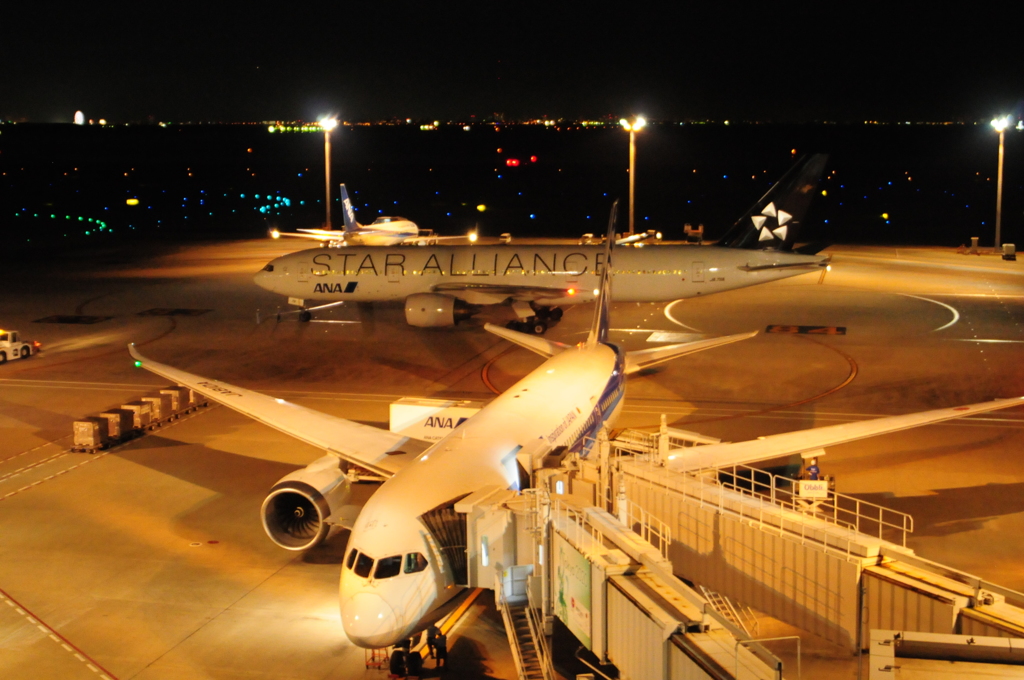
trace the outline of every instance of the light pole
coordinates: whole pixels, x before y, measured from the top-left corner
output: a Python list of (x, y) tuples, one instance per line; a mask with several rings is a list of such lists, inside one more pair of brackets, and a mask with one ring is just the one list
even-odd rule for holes
[(623, 118), (619, 120), (623, 128), (629, 132), (629, 224), (628, 235), (634, 235), (634, 209), (635, 175), (635, 134), (646, 125), (646, 120), (642, 117), (636, 117), (632, 123)]
[(331, 163), (330, 140), (331, 131), (336, 127), (338, 123), (337, 119), (331, 118), (326, 118), (319, 121), (321, 127), (324, 131), (325, 169), (326, 216), (326, 222), (325, 229), (332, 230), (331, 209), (331, 190), (330, 167)]

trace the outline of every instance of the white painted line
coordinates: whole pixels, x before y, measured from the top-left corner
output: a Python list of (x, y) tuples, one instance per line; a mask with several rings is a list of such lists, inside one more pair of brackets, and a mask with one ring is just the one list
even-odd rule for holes
[(674, 306), (683, 301), (682, 299), (669, 303), (664, 309), (664, 316), (671, 322), (682, 327), (698, 333), (703, 333), (703, 331), (685, 324), (676, 319), (671, 312)]
[(933, 330), (932, 332), (937, 332), (952, 326), (958, 322), (960, 318), (959, 312), (951, 306), (947, 304), (930, 298), (903, 293), (896, 293), (899, 295), (929, 302), (947, 308), (953, 315), (952, 320), (946, 324)]

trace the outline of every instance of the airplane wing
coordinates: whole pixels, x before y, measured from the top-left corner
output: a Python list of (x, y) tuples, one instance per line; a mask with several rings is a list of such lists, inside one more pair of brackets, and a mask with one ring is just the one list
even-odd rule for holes
[(139, 353), (132, 342), (128, 348), (137, 365), (278, 430), (347, 461), (389, 478), (431, 444), (394, 433), (326, 414), (256, 392), (218, 381), (204, 378), (148, 359)]
[(707, 339), (691, 342), (666, 345), (650, 349), (630, 351), (626, 352), (625, 369), (627, 375), (633, 374), (650, 367), (682, 356), (698, 352), (754, 337), (758, 331), (749, 332)]
[(702, 445), (669, 451), (667, 464), (670, 468), (682, 471), (738, 464), (744, 464), (812, 451), (869, 437), (1011, 407), (1024, 405), (1024, 396), (970, 405), (840, 424), (805, 430), (768, 436), (745, 442)]
[(542, 338), (538, 336), (525, 334), (490, 323), (485, 323), (484, 328), (489, 332), (532, 351), (544, 357), (549, 358), (573, 346)]
[(317, 230), (310, 233), (282, 232), (274, 232), (277, 236), (272, 235), (273, 238), (285, 237), (310, 239), (320, 241), (337, 240), (344, 237), (344, 232), (338, 231), (331, 235), (327, 235), (330, 233), (315, 233), (322, 230)]

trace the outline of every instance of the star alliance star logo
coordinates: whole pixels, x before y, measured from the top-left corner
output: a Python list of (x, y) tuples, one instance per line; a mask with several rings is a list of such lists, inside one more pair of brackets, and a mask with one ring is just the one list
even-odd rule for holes
[[(751, 217), (753, 224), (760, 232), (758, 242), (771, 241), (777, 238), (782, 241), (785, 241), (788, 229), (787, 224), (791, 219), (792, 215), (780, 209), (776, 209), (774, 202), (771, 202), (762, 210), (760, 215), (755, 215)], [(772, 230), (766, 224), (769, 217), (773, 218), (776, 223), (776, 227)]]

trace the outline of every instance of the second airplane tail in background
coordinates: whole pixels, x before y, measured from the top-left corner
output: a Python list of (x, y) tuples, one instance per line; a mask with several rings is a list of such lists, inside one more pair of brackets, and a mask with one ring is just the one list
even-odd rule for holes
[(727, 247), (755, 250), (766, 249), (788, 251), (792, 249), (825, 167), (828, 156), (824, 154), (814, 154), (803, 159), (795, 165), (776, 183), (740, 218), (716, 245)]

